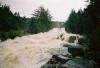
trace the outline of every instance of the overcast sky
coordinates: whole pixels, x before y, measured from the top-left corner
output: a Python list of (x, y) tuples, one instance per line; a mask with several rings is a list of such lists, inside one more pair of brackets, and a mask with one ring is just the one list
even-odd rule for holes
[(44, 8), (48, 8), (50, 12), (50, 13), (53, 17), (53, 20), (60, 21), (66, 21), (71, 10), (74, 9), (77, 11), (78, 9), (82, 8), (82, 10), (85, 6), (86, 8), (86, 4), (85, 0), (0, 0), (0, 3), (9, 5), (11, 9), (11, 10), (14, 14), (14, 12), (19, 12), (21, 16), (31, 17), (32, 16), (32, 12), (35, 12), (33, 11), (39, 7), (39, 6), (43, 6)]

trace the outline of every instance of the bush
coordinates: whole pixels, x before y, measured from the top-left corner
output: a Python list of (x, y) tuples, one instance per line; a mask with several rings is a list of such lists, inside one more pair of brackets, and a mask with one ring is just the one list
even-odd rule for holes
[(0, 37), (1, 41), (3, 41), (10, 38), (13, 39), (17, 36), (22, 36), (23, 35), (23, 31), (19, 30), (15, 31), (5, 32), (0, 33)]

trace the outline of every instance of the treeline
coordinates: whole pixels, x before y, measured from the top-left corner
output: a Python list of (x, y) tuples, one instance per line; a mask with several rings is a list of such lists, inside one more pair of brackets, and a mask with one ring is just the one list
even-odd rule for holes
[(77, 13), (75, 10), (72, 10), (67, 21), (65, 23), (65, 28), (67, 32), (71, 32), (72, 33), (83, 35), (89, 38), (89, 40), (90, 46), (89, 44), (90, 48), (91, 48), (95, 50), (99, 50), (100, 48), (99, 41), (100, 43), (100, 8), (99, 10), (100, 4), (99, 5), (100, 1), (98, 0), (90, 0), (90, 4), (83, 10), (80, 9)]
[(43, 7), (39, 7), (39, 8), (34, 11), (36, 12), (34, 12), (32, 17), (30, 18), (22, 17), (19, 15), (20, 14), (16, 12), (13, 14), (10, 9), (9, 6), (4, 5), (0, 5), (0, 38), (2, 41), (7, 39), (10, 38), (12, 39), (16, 37), (17, 36), (22, 36), (28, 34), (35, 34), (40, 32), (44, 32), (47, 31), (52, 28), (52, 23), (51, 19), (52, 17), (49, 13), (48, 9), (44, 9)]
[(77, 34), (83, 35), (87, 38), (84, 40), (88, 43), (86, 43), (86, 48), (87, 46), (92, 53), (91, 57), (94, 57), (91, 59), (93, 59), (99, 63), (100, 63), (100, 0), (90, 0), (90, 4), (87, 6), (88, 7), (83, 10), (79, 10), (77, 13), (75, 10), (72, 10), (67, 21), (65, 23), (65, 28), (67, 32), (69, 32)]

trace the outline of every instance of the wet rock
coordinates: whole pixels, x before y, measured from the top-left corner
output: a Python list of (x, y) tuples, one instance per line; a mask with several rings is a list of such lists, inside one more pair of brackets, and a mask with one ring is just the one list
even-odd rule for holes
[(95, 65), (97, 64), (92, 60), (89, 60), (85, 58), (81, 57), (75, 57), (73, 58), (64, 64), (62, 65), (64, 66), (68, 66), (68, 68), (99, 68)]
[(76, 36), (70, 36), (68, 42), (70, 43), (74, 43), (75, 39), (76, 41)]
[[(69, 45), (68, 50), (72, 55), (73, 56), (63, 55), (61, 54), (57, 55), (53, 55), (51, 59), (45, 64), (42, 66), (40, 67), (43, 68), (99, 68), (96, 62), (93, 60), (88, 59), (84, 57), (84, 47), (82, 46), (70, 46)], [(65, 50), (64, 49), (64, 51), (65, 51)]]
[(53, 55), (52, 59), (53, 57), (55, 60), (56, 61), (62, 64), (63, 64), (69, 60), (69, 58), (61, 55)]
[(90, 51), (89, 53), (88, 51), (87, 57), (90, 59), (92, 59), (98, 63), (98, 64), (100, 68), (100, 51)]
[(68, 47), (72, 44), (66, 43), (60, 44), (64, 47)]
[(85, 56), (84, 49), (82, 46), (69, 46), (68, 48), (68, 52), (71, 53), (71, 54), (73, 57), (80, 56), (84, 57)]
[(68, 68), (65, 66), (62, 65), (67, 62), (69, 59), (70, 58), (59, 55), (53, 55), (51, 59), (45, 64), (40, 68)]
[(80, 38), (78, 40), (78, 44), (82, 45), (83, 46), (88, 47), (89, 43), (89, 39), (85, 37)]

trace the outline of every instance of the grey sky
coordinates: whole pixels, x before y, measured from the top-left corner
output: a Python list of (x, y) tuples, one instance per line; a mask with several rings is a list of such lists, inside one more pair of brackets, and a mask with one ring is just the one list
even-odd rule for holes
[(14, 13), (15, 12), (19, 12), (21, 16), (31, 17), (32, 16), (32, 12), (34, 12), (34, 10), (38, 8), (40, 6), (42, 6), (49, 9), (50, 13), (53, 17), (53, 20), (62, 21), (68, 20), (67, 19), (69, 14), (72, 9), (75, 9), (77, 12), (78, 9), (86, 7), (86, 3), (84, 1), (86, 0), (0, 0), (0, 3), (9, 5), (11, 9), (13, 12)]

